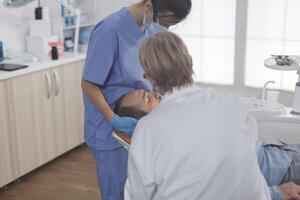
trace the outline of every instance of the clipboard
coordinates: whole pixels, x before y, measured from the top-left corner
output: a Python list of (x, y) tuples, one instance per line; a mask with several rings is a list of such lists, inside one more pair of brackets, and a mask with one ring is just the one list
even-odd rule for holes
[(115, 139), (128, 151), (130, 146), (131, 138), (131, 137), (126, 135), (119, 132), (113, 131), (112, 134)]

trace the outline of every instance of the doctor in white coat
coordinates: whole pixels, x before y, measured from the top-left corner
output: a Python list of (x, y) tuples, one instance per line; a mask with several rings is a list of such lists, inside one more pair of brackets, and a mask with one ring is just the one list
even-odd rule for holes
[(255, 121), (248, 115), (240, 99), (236, 96), (229, 94), (222, 94), (210, 89), (203, 89), (193, 84), (192, 75), (192, 60), (185, 45), (179, 37), (171, 33), (158, 33), (144, 41), (140, 50), (140, 62), (145, 71), (145, 76), (152, 84), (155, 90), (162, 95), (161, 103), (149, 114), (140, 120), (134, 133), (129, 153), (128, 170), (128, 177), (125, 188), (125, 199), (130, 200), (211, 200), (215, 199), (228, 200), (269, 200), (270, 196), (267, 185), (258, 167), (255, 149), (255, 143), (257, 134)]

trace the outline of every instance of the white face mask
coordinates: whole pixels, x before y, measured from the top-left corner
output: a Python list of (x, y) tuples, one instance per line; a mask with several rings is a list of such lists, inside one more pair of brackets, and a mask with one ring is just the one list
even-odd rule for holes
[[(164, 32), (169, 30), (165, 27), (161, 25), (157, 22), (152, 21), (151, 23), (148, 23), (146, 19), (146, 14), (144, 14), (143, 24), (145, 28), (145, 33), (144, 33), (147, 37), (152, 35), (158, 32)], [(152, 15), (153, 17), (153, 12)]]

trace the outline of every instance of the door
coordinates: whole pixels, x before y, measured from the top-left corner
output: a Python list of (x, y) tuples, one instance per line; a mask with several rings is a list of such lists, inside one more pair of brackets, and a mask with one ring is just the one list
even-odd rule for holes
[[(80, 61), (68, 64), (67, 64), (59, 68), (54, 70), (54, 74), (58, 74), (60, 78), (59, 83), (60, 90), (60, 94), (56, 97), (55, 103), (55, 107), (59, 107), (64, 108), (65, 129), (65, 133), (67, 138), (67, 150), (71, 149), (83, 143), (83, 104), (81, 88), (81, 76), (83, 65), (83, 61)], [(60, 100), (63, 99), (63, 102)]]
[(63, 85), (64, 85), (63, 72), (64, 65), (55, 68), (51, 70), (51, 74), (53, 83), (52, 88), (53, 86), (53, 94), (54, 110), (54, 119), (56, 140), (57, 154), (60, 155), (64, 153), (70, 149), (68, 149), (67, 138), (67, 122), (65, 114), (66, 112), (65, 103), (64, 99), (65, 95), (62, 89)]
[(52, 89), (52, 83), (50, 74), (48, 70), (44, 71), (38, 72), (22, 76), (7, 80), (7, 93), (9, 105), (11, 131), (14, 154), (17, 158), (18, 163), (17, 164), (20, 168), (20, 175), (23, 175), (40, 166), (56, 156), (56, 140), (54, 132), (53, 111), (53, 101), (51, 95)]
[(9, 122), (8, 118), (9, 116), (7, 99), (5, 85), (5, 81), (0, 81), (0, 187), (1, 187), (12, 181), (16, 178), (16, 169), (14, 163), (11, 142), (12, 142), (10, 137), (9, 126)]
[(58, 156), (71, 149), (83, 143), (83, 104), (81, 88), (81, 76), (83, 65), (83, 61), (79, 61), (59, 66), (51, 70), (53, 92), (54, 110), (54, 119), (57, 149)]

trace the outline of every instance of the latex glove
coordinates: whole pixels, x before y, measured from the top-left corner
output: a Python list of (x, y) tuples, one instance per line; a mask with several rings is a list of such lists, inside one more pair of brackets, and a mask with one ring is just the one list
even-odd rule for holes
[(126, 134), (131, 136), (134, 131), (138, 121), (136, 119), (128, 117), (120, 117), (119, 115), (115, 115), (112, 119), (111, 123), (114, 129), (121, 132)]

